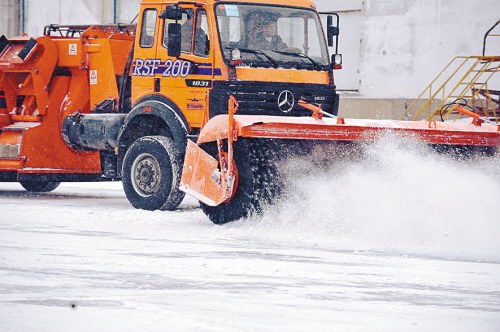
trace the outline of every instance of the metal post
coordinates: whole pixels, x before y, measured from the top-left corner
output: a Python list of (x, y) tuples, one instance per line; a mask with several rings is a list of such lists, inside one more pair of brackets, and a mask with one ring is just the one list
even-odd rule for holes
[(18, 15), (19, 21), (18, 33), (16, 34), (21, 35), (25, 32), (25, 0), (21, 0), (20, 3)]
[(500, 23), (500, 18), (486, 33), (484, 36), (483, 43), (483, 50), (482, 54), (483, 58), (485, 56), (486, 46), (486, 40), (491, 31)]
[(113, 9), (114, 7), (113, 23), (116, 24), (117, 22), (117, 0), (114, 0)]

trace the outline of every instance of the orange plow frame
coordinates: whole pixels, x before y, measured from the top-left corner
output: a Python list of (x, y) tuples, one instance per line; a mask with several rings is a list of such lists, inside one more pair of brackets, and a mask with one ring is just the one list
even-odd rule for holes
[[(438, 122), (434, 120), (424, 121), (368, 120), (364, 119), (324, 118), (320, 107), (302, 102), (298, 103), (312, 112), (312, 117), (291, 117), (235, 115), (239, 105), (233, 96), (229, 101), (228, 115), (219, 115), (211, 119), (203, 128), (196, 144), (188, 140), (180, 189), (210, 206), (216, 206), (230, 199), (236, 188), (237, 169), (232, 161), (233, 151), (233, 142), (241, 138), (299, 139), (304, 140), (352, 141), (373, 141), (387, 133), (393, 133), (402, 137), (412, 137), (427, 143), (458, 146), (500, 147), (500, 125), (492, 123), (460, 107), (459, 111), (472, 117), (472, 123)], [(201, 143), (218, 142), (219, 161), (200, 148)], [(227, 139), (228, 153), (221, 153), (222, 140)]]

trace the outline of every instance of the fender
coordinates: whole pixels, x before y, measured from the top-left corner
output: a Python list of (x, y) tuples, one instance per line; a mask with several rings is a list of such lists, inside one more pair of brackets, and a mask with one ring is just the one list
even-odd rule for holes
[(190, 130), (189, 125), (185, 117), (177, 106), (171, 101), (166, 98), (159, 96), (148, 96), (138, 101), (134, 106), (131, 112), (127, 116), (124, 122), (121, 130), (118, 136), (118, 140), (121, 146), (123, 135), (132, 121), (138, 116), (148, 116), (157, 117), (164, 120), (170, 130), (173, 139), (177, 148), (184, 153), (187, 142), (187, 136)]

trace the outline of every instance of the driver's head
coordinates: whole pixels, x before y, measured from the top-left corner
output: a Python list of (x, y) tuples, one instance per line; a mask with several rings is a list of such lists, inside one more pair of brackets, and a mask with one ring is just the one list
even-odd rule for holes
[(262, 30), (265, 36), (267, 37), (271, 37), (275, 35), (277, 31), (277, 23), (275, 20), (267, 19), (269, 20), (264, 21), (262, 26)]

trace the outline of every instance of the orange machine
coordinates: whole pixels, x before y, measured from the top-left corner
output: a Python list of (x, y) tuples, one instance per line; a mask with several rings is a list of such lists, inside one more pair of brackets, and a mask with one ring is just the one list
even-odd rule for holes
[(141, 3), (137, 26), (48, 26), (43, 37), (35, 39), (22, 38), (10, 39), (0, 37), (0, 181), (20, 181), (27, 190), (50, 191), (61, 181), (122, 180), (126, 195), (133, 206), (149, 210), (177, 208), (186, 192), (199, 199), (204, 211), (214, 223), (224, 223), (259, 212), (264, 203), (271, 202), (280, 192), (279, 170), (276, 161), (293, 152), (306, 153), (310, 145), (318, 143), (362, 142), (375, 140), (380, 134), (390, 131), (417, 138), (437, 147), (455, 147), (492, 154), (500, 143), (499, 126), (474, 115), (472, 124), (436, 122), (358, 120), (338, 118), (338, 96), (335, 89), (333, 70), (341, 68), (341, 55), (329, 56), (327, 45), (333, 46), (338, 36), (338, 18), (330, 17), (324, 31), (312, 0), (289, 0), (285, 6), (280, 0), (202, 0), (197, 2), (165, 0), (146, 0)]
[[(134, 40), (135, 27), (125, 27), (121, 30), (116, 27), (59, 27), (53, 26), (46, 29), (46, 35), (36, 39), (24, 37), (7, 40), (4, 36), (0, 37), (0, 179), (4, 181), (18, 181), (29, 191), (49, 191), (55, 189), (60, 181), (80, 181), (99, 180), (102, 176), (103, 162), (114, 157), (98, 151), (86, 151), (75, 149), (65, 143), (61, 130), (64, 118), (70, 114), (77, 112), (84, 114), (98, 111), (104, 101), (112, 101), (113, 105), (117, 105), (119, 97), (117, 82), (124, 74), (127, 59)], [(108, 110), (118, 114), (118, 107), (113, 107)], [(49, 36), (50, 32), (57, 32), (58, 36)], [(70, 36), (76, 33), (80, 34), (78, 38)], [(100, 75), (94, 79), (93, 73)]]

